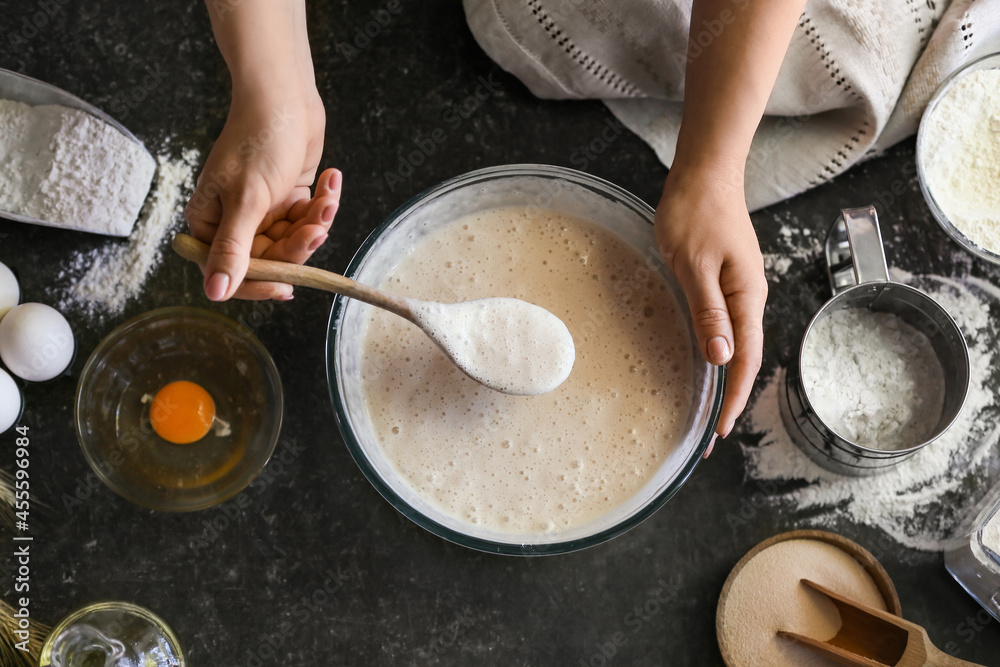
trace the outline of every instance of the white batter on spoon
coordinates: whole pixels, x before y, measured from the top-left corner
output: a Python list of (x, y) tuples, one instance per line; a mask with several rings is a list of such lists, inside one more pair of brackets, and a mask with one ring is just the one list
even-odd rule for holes
[(540, 395), (553, 390), (569, 377), (575, 358), (575, 348), (571, 334), (564, 323), (546, 309), (518, 299), (506, 298), (489, 298), (450, 304), (416, 302), (413, 311), (415, 319), (424, 331), (467, 375), (493, 389), (512, 395)]

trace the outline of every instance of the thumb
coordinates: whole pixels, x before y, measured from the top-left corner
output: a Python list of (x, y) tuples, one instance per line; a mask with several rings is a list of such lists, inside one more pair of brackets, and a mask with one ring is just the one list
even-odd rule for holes
[(219, 226), (212, 242), (208, 259), (204, 271), (205, 277), (204, 288), (209, 300), (220, 301), (231, 298), (243, 281), (248, 267), (251, 249), (257, 229), (269, 209), (266, 198), (258, 196), (246, 196), (234, 201), (223, 202)]
[(720, 274), (711, 272), (698, 274), (691, 272), (684, 272), (679, 277), (688, 300), (699, 348), (708, 362), (715, 365), (727, 364), (733, 356), (734, 346), (734, 334), (732, 320), (720, 284)]

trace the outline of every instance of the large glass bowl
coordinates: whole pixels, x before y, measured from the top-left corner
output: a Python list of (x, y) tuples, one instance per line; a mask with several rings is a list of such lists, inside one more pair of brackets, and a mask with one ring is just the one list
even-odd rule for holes
[(1000, 53), (996, 53), (975, 60), (956, 71), (944, 80), (932, 97), (922, 116), (916, 140), (916, 164), (920, 189), (935, 219), (947, 234), (964, 249), (972, 254), (995, 264), (1000, 264), (1000, 254), (978, 244), (973, 241), (954, 225), (940, 206), (935, 198), (932, 185), (928, 182), (927, 169), (927, 135), (928, 119), (942, 99), (962, 77), (974, 71), (1000, 69)]
[(517, 555), (559, 554), (596, 545), (623, 533), (644, 520), (670, 499), (688, 478), (707, 449), (721, 409), (725, 370), (708, 364), (698, 349), (684, 293), (675, 277), (658, 256), (653, 229), (653, 210), (638, 198), (611, 183), (574, 170), (544, 165), (510, 165), (479, 170), (452, 179), (421, 193), (395, 211), (365, 240), (345, 274), (367, 284), (379, 285), (386, 274), (428, 234), (465, 215), (506, 206), (525, 206), (558, 211), (594, 222), (620, 238), (649, 260), (649, 267), (661, 273), (688, 324), (691, 358), (693, 362), (692, 403), (681, 439), (653, 477), (626, 503), (583, 525), (526, 539), (523, 533), (506, 533), (484, 529), (444, 513), (419, 496), (398, 473), (381, 451), (364, 401), (361, 361), (366, 305), (354, 300), (338, 296), (331, 311), (327, 345), (327, 367), (332, 400), (339, 426), (349, 451), (368, 480), (402, 514), (434, 534), (461, 545), (488, 552)]
[[(81, 373), (75, 404), (75, 425), (84, 456), (99, 478), (116, 493), (141, 506), (164, 511), (194, 511), (220, 503), (243, 490), (265, 466), (277, 443), (283, 411), (283, 396), (279, 374), (269, 353), (247, 327), (227, 317), (206, 310), (171, 306), (142, 314), (117, 327), (94, 350)], [(214, 426), (204, 438), (189, 444), (174, 444), (160, 438), (150, 424), (150, 400), (164, 385), (176, 381), (191, 381), (203, 387), (213, 399), (216, 408)]]

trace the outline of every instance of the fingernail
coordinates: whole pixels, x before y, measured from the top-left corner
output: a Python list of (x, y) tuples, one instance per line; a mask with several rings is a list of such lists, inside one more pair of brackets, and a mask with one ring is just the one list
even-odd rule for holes
[(727, 363), (730, 357), (730, 348), (727, 340), (721, 336), (715, 336), (708, 340), (707, 347), (710, 360), (713, 364), (720, 365)]
[(312, 252), (319, 248), (328, 238), (326, 234), (313, 240), (309, 245), (307, 251)]
[(218, 272), (212, 274), (206, 284), (205, 290), (208, 298), (213, 301), (219, 301), (224, 298), (230, 284), (230, 277), (225, 273)]
[(718, 437), (718, 434), (713, 433), (712, 437), (708, 446), (702, 458), (706, 460), (713, 451), (715, 443)]
[(325, 207), (321, 214), (321, 221), (325, 223), (331, 223), (335, 215), (337, 208), (335, 205), (332, 204)]
[(275, 300), (282, 301), (290, 301), (294, 299), (294, 293), (290, 293), (288, 294), (280, 295), (275, 297)]
[(722, 434), (723, 439), (728, 438), (732, 431), (735, 425), (735, 421), (730, 421), (726, 426), (726, 427), (723, 431), (723, 436)]

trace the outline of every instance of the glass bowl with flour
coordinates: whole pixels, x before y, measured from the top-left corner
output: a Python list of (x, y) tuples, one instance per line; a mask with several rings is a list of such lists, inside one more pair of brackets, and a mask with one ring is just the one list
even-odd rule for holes
[(513, 396), (487, 389), (465, 376), (409, 322), (354, 300), (337, 297), (331, 315), (326, 356), (331, 394), (340, 429), (352, 456), (371, 483), (400, 512), (432, 533), (461, 545), (489, 552), (520, 555), (563, 553), (598, 544), (632, 528), (665, 503), (690, 475), (708, 446), (721, 407), (725, 372), (705, 362), (698, 348), (683, 290), (659, 255), (653, 232), (653, 210), (639, 199), (610, 183), (573, 170), (539, 165), (513, 165), (474, 171), (431, 188), (396, 210), (362, 245), (346, 275), (403, 296), (451, 303), (487, 297), (516, 297), (546, 308), (568, 325), (577, 354), (569, 378), (553, 391), (539, 396)]
[(988, 261), (1000, 264), (1000, 113), (1000, 53), (974, 60), (947, 78), (933, 96), (923, 115), (917, 136), (916, 155), (920, 187), (934, 217), (949, 236), (969, 252)]

